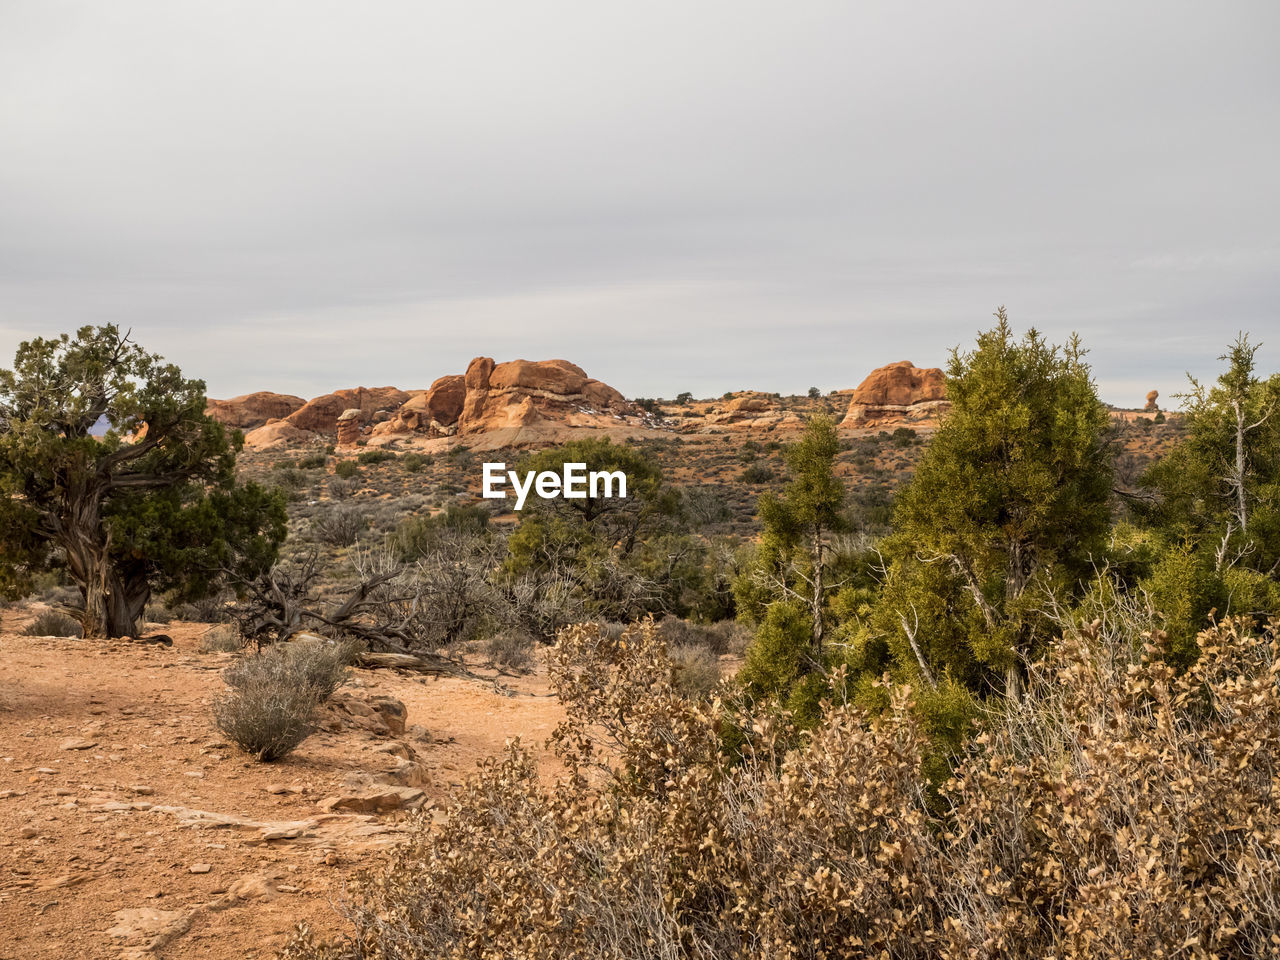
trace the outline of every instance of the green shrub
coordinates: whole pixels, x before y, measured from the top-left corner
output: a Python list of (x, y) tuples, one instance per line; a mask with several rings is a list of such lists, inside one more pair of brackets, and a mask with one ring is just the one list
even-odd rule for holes
[(1172, 661), (1179, 667), (1186, 666), (1195, 655), (1197, 634), (1208, 626), (1209, 611), (1216, 610), (1220, 616), (1227, 611), (1228, 591), (1222, 579), (1213, 569), (1208, 558), (1185, 542), (1169, 547), (1156, 563), (1150, 576), (1142, 582), (1170, 640)]
[(434, 462), (434, 458), (429, 455), (411, 452), (405, 454), (400, 457), (400, 461), (401, 465), (406, 472), (413, 473), (421, 472), (425, 468), (431, 466)]
[(389, 461), (393, 461), (397, 459), (396, 453), (380, 448), (373, 449), (360, 452), (357, 456), (358, 463), (364, 465), (371, 465)]
[(740, 476), (742, 482), (753, 484), (759, 484), (768, 482), (774, 478), (774, 473), (772, 469), (765, 464), (756, 462), (751, 464), (744, 469)]
[(357, 462), (349, 460), (343, 460), (335, 464), (334, 471), (334, 476), (344, 479), (352, 479), (358, 476), (360, 472)]
[(323, 468), (327, 462), (327, 458), (325, 454), (319, 452), (299, 459), (296, 465), (301, 469), (316, 469)]

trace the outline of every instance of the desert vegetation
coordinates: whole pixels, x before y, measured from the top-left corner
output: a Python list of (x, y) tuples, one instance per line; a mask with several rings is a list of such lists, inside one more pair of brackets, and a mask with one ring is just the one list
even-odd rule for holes
[[(1280, 952), (1274, 753), (1280, 733), (1276, 622), (1280, 604), (1280, 377), (1256, 370), (1256, 345), (1243, 334), (1229, 346), (1214, 384), (1190, 383), (1178, 417), (1118, 418), (1099, 400), (1083, 344), (1017, 333), (1002, 308), (972, 346), (954, 350), (944, 376), (950, 409), (934, 423), (851, 430), (822, 391), (768, 401), (797, 421), (795, 429), (610, 438), (599, 434), (505, 455), (522, 474), (577, 464), (627, 475), (627, 498), (532, 499), (518, 515), (477, 496), (480, 456), (461, 442), (430, 453), (310, 446), (274, 456), (243, 454), (239, 435), (204, 416), (203, 387), (108, 326), (24, 344), (0, 383), (0, 583), (11, 598), (43, 597), (31, 636), (134, 637), (167, 618), (215, 622), (204, 649), (232, 653), (209, 720), (246, 755), (279, 762), (306, 741), (349, 664), (486, 682), (532, 669), (545, 671), (566, 716), (552, 740), (560, 768), (548, 777), (526, 744), (492, 759), (387, 859), (372, 863), (350, 894), (347, 932), (335, 938), (301, 930), (286, 954), (296, 960), (431, 957), (1262, 957)], [(650, 422), (680, 423), (700, 402), (649, 400)], [(726, 398), (748, 412), (758, 394)]]

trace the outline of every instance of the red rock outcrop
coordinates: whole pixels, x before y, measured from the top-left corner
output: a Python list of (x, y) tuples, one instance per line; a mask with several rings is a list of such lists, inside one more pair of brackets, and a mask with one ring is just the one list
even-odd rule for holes
[(902, 361), (875, 369), (856, 389), (850, 398), (850, 406), (841, 426), (861, 426), (874, 422), (891, 419), (920, 419), (940, 412), (947, 405), (945, 376), (942, 370), (935, 368), (917, 368), (909, 361)]
[(245, 435), (246, 446), (250, 449), (261, 450), (293, 445), (315, 440), (317, 435), (309, 431), (303, 430), (295, 426), (287, 420), (272, 420), (265, 424), (249, 431)]
[(490, 358), (483, 357), (472, 360), (465, 376), (465, 398), (458, 422), (458, 434), (463, 435), (507, 427), (528, 426), (540, 419), (554, 419), (577, 412), (608, 413), (632, 412), (630, 406), (620, 393), (602, 382), (589, 377), (581, 368), (567, 361), (558, 359), (536, 362), (518, 360), (497, 364)]
[(1160, 408), (1157, 403), (1159, 395), (1158, 390), (1152, 390), (1147, 394), (1146, 403), (1144, 408), (1144, 412), (1158, 412)]
[(294, 426), (302, 430), (329, 435), (336, 435), (338, 418), (350, 409), (359, 410), (365, 423), (379, 410), (394, 411), (411, 398), (411, 394), (393, 387), (368, 388), (358, 387), (336, 391), (311, 400), (286, 418)]
[(266, 424), (269, 420), (286, 418), (304, 406), (306, 401), (299, 397), (264, 391), (260, 391), (225, 400), (208, 399), (205, 411), (206, 415), (231, 427), (243, 430), (251, 430)]
[(453, 433), (462, 410), (466, 394), (465, 380), (462, 375), (449, 375), (436, 380), (427, 391), (416, 394), (398, 408), (391, 418), (374, 426), (373, 435), (425, 433), (431, 436), (445, 436)]
[(743, 392), (735, 395), (706, 416), (709, 424), (741, 424), (749, 422), (753, 424), (775, 423), (780, 419), (775, 410), (775, 404), (769, 396), (755, 392)]
[(426, 392), (405, 402), (387, 422), (375, 425), (372, 435), (425, 434), (430, 437), (487, 433), (498, 430), (522, 431), (525, 438), (531, 429), (559, 426), (612, 426), (617, 417), (637, 412), (618, 390), (588, 376), (581, 368), (565, 360), (496, 362), (488, 357), (473, 358), (465, 374), (439, 378)]

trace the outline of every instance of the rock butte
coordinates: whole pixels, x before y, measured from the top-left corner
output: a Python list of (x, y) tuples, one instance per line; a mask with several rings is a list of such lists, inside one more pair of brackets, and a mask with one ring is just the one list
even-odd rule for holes
[(947, 408), (945, 375), (940, 368), (917, 368), (909, 361), (899, 361), (876, 369), (856, 388), (850, 398), (849, 409), (840, 426), (859, 427), (886, 420), (918, 420), (938, 415)]
[[(252, 448), (263, 449), (327, 437), (349, 445), (357, 439), (376, 447), (411, 439), (431, 449), (466, 439), (467, 445), (477, 450), (544, 445), (568, 440), (582, 431), (628, 436), (662, 435), (671, 432), (671, 423), (658, 425), (618, 391), (567, 360), (515, 360), (499, 363), (488, 357), (473, 358), (464, 373), (439, 377), (425, 390), (402, 390), (392, 387), (344, 389), (309, 400), (263, 391), (224, 401), (210, 400), (207, 413), (220, 421), (247, 431), (246, 442)], [(847, 429), (867, 428), (895, 421), (915, 422), (933, 419), (947, 409), (944, 373), (938, 368), (917, 368), (908, 360), (875, 369), (854, 391), (839, 391), (836, 398), (849, 403), (840, 425)], [(675, 425), (683, 432), (706, 430), (800, 429), (805, 418), (767, 393), (743, 390), (716, 402), (703, 404), (700, 416), (686, 417)]]

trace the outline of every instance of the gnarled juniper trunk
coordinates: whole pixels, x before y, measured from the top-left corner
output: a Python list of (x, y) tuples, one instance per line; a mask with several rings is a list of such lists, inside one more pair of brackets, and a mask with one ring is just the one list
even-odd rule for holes
[(137, 635), (151, 591), (143, 562), (123, 562), (111, 556), (110, 534), (104, 532), (100, 521), (97, 496), (85, 490), (82, 496), (69, 495), (64, 513), (58, 519), (57, 541), (65, 553), (69, 572), (80, 588), (84, 604), (81, 618), (84, 637), (116, 637)]

